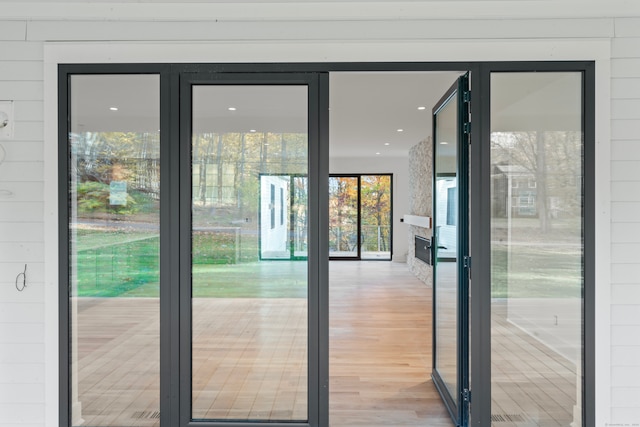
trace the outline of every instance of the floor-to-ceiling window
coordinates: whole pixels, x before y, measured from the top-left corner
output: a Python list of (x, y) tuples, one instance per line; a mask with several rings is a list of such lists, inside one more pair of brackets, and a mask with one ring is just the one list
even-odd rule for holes
[(70, 105), (68, 152), (69, 169), (68, 216), (69, 270), (69, 328), (71, 426), (159, 426), (160, 396), (160, 302), (159, 224), (160, 182), (160, 81), (158, 75), (142, 75), (73, 75), (69, 79)]
[(392, 174), (357, 174), (355, 175), (332, 175), (329, 179), (329, 255), (333, 259), (391, 260), (392, 254)]
[(584, 150), (583, 75), (579, 72), (496, 72), (491, 74), (491, 298), (492, 426), (583, 426), (582, 407), (584, 333), (583, 300), (585, 294), (584, 251), (585, 224), (584, 219)]

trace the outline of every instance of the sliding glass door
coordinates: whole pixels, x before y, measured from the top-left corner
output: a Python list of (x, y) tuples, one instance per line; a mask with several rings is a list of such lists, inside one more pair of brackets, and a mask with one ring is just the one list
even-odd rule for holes
[(357, 176), (330, 176), (329, 181), (329, 250), (331, 258), (347, 258), (360, 259), (360, 229), (359, 225), (360, 221), (359, 198), (359, 182), (360, 178)]
[(329, 179), (329, 254), (332, 259), (380, 260), (392, 260), (392, 174), (356, 174), (354, 175), (332, 175)]

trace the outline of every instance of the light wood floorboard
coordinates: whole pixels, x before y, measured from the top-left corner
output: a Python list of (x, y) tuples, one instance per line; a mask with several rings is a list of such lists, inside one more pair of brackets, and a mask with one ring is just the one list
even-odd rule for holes
[[(374, 261), (364, 262), (335, 261), (330, 264), (330, 416), (332, 426), (453, 426), (430, 379), (431, 360), (431, 290), (410, 274), (404, 264)], [(287, 420), (304, 418), (307, 410), (306, 381), (306, 303), (304, 299), (249, 298), (199, 299), (194, 301), (194, 406), (198, 418), (237, 419), (250, 418)], [(78, 302), (77, 333), (79, 338), (77, 372), (79, 399), (82, 404), (83, 426), (134, 426), (149, 427), (159, 425), (159, 325), (157, 300), (144, 298), (80, 298)], [(506, 419), (492, 423), (496, 427), (569, 426), (576, 393), (576, 366), (508, 322), (501, 305), (493, 304), (493, 346), (493, 413)]]

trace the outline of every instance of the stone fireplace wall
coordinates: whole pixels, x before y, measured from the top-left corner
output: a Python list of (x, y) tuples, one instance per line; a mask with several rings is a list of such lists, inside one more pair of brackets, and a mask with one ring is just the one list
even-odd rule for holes
[[(432, 217), (432, 179), (433, 151), (432, 138), (428, 137), (410, 149), (409, 154), (409, 188), (410, 214), (415, 215)], [(421, 280), (426, 284), (432, 286), (432, 267), (415, 257), (415, 253), (414, 240), (416, 235), (431, 239), (432, 231), (433, 230), (413, 225), (408, 225), (408, 248), (407, 263), (410, 270)]]

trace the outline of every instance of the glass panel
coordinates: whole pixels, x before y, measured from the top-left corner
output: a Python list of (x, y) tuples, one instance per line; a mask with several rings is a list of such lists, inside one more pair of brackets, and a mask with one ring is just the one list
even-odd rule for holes
[(308, 180), (306, 176), (295, 176), (292, 181), (292, 186), (293, 190), (291, 211), (293, 216), (292, 223), (293, 223), (292, 248), (294, 258), (306, 258), (308, 255), (308, 209)]
[(291, 191), (290, 185), (292, 178), (288, 175), (261, 175), (260, 180), (260, 251), (262, 259), (291, 259), (291, 254), (290, 229), (291, 207), (290, 195)]
[(330, 256), (335, 257), (358, 257), (358, 177), (329, 177), (329, 248)]
[(436, 170), (435, 201), (436, 206), (435, 217), (436, 254), (435, 267), (435, 332), (436, 348), (435, 367), (452, 397), (457, 401), (457, 319), (458, 315), (457, 304), (458, 297), (457, 278), (457, 217), (451, 210), (457, 212), (457, 202), (455, 198), (457, 185), (457, 96), (452, 96), (445, 106), (438, 111), (435, 118), (435, 166)]
[(391, 199), (391, 175), (363, 175), (361, 178), (360, 200), (361, 198), (361, 238), (362, 244), (361, 259), (376, 259), (391, 260), (391, 218), (392, 212)]
[(159, 125), (159, 77), (155, 75), (74, 75), (70, 82), (71, 101), (70, 164), (69, 174), (70, 184), (70, 298), (71, 400), (72, 426), (159, 426)]
[(307, 176), (308, 171), (307, 86), (203, 85), (193, 87), (192, 173), (192, 419), (232, 420), (301, 421), (308, 419), (308, 408), (307, 232)]
[(493, 73), (491, 80), (492, 246), (492, 416), (494, 426), (581, 426), (582, 342), (583, 245), (582, 178), (582, 118), (581, 73)]

